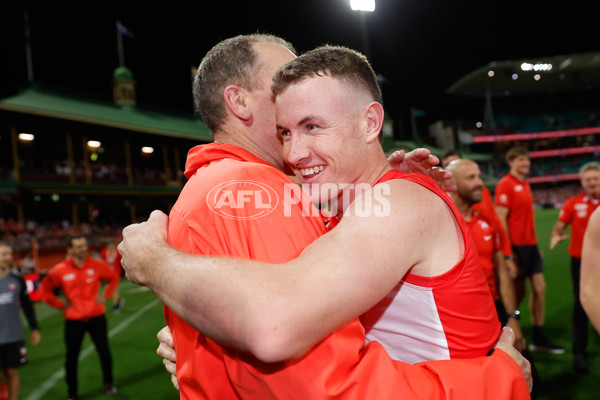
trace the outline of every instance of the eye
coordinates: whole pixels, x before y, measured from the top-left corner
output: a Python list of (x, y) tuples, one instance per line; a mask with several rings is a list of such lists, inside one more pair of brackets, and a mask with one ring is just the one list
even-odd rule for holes
[(312, 130), (317, 129), (317, 125), (313, 124), (309, 124), (305, 127), (307, 127), (307, 130)]
[(279, 134), (282, 138), (284, 140), (290, 139), (289, 138), (291, 134), (289, 130), (279, 130)]

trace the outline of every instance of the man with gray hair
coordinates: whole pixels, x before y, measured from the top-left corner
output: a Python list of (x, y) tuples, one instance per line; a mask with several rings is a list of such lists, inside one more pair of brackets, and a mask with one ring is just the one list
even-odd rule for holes
[(586, 351), (588, 340), (588, 318), (581, 304), (579, 295), (580, 291), (580, 278), (582, 247), (583, 238), (592, 212), (600, 205), (600, 163), (594, 161), (584, 164), (578, 171), (583, 192), (566, 200), (562, 207), (557, 220), (551, 232), (550, 245), (550, 250), (554, 249), (558, 243), (568, 239), (570, 235), (565, 235), (565, 230), (571, 224), (571, 238), (568, 250), (571, 257), (571, 273), (574, 297), (574, 304), (572, 320), (573, 326), (573, 338), (574, 370), (583, 373), (587, 372)]

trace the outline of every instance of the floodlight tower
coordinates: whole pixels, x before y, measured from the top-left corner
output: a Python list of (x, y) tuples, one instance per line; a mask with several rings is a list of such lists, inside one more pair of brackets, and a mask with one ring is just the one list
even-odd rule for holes
[(353, 11), (357, 11), (360, 15), (361, 29), (361, 33), (363, 45), (363, 49), (366, 57), (370, 60), (370, 54), (368, 37), (367, 30), (367, 24), (366, 13), (375, 11), (375, 0), (350, 0), (350, 6)]

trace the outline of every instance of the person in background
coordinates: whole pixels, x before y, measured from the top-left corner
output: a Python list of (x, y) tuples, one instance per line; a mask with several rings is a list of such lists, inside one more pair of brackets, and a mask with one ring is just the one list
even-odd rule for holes
[[(497, 232), (501, 246), (502, 251), (509, 274), (510, 278), (513, 279), (517, 276), (517, 267), (514, 260), (514, 257), (510, 239), (507, 234), (503, 223), (496, 211), (494, 201), (488, 188), (484, 185), (482, 189), (482, 200), (478, 203), (472, 205), (473, 209), (485, 217), (491, 223), (495, 225), (494, 227)], [(458, 150), (450, 149), (443, 155), (441, 164), (443, 169), (445, 168), (453, 161), (462, 157)], [(518, 337), (517, 342), (520, 340)]]
[(580, 293), (580, 300), (587, 315), (598, 333), (600, 333), (600, 297), (597, 290), (600, 286), (600, 206), (590, 216), (583, 240), (581, 262)]
[(532, 351), (542, 351), (554, 354), (564, 354), (565, 348), (555, 344), (546, 336), (543, 329), (545, 320), (545, 302), (546, 284), (544, 276), (544, 263), (538, 245), (535, 222), (532, 193), (529, 184), (526, 180), (531, 165), (528, 151), (523, 147), (517, 146), (507, 150), (506, 159), (511, 171), (498, 181), (495, 190), (495, 198), (496, 210), (510, 238), (518, 269), (518, 273), (515, 279), (517, 295), (517, 304), (520, 304), (525, 295), (525, 278), (529, 281), (531, 290), (529, 304), (533, 328), (533, 336), (528, 348)]
[[(66, 365), (65, 366), (69, 400), (78, 400), (78, 381), (77, 377), (78, 361), (82, 343), (85, 333), (89, 333), (99, 355), (102, 368), (103, 380), (105, 393), (110, 396), (114, 396), (118, 391), (113, 383), (112, 362), (107, 333), (107, 322), (105, 316), (105, 302), (112, 294), (119, 282), (119, 278), (105, 261), (88, 256), (88, 243), (86, 237), (82, 235), (75, 235), (68, 238), (67, 243), (67, 248), (69, 256), (66, 260), (54, 266), (43, 279), (40, 288), (42, 301), (55, 308), (63, 311), (65, 322)], [(66, 300), (61, 300), (55, 293), (57, 289), (64, 294)], [(108, 282), (102, 294), (98, 292), (104, 282)]]
[(569, 235), (565, 235), (566, 228), (570, 225), (570, 242), (568, 250), (571, 257), (571, 276), (574, 299), (572, 321), (573, 330), (572, 334), (574, 362), (573, 366), (576, 371), (584, 373), (588, 371), (587, 364), (587, 351), (589, 323), (588, 318), (580, 301), (580, 286), (581, 262), (583, 238), (591, 215), (600, 204), (600, 163), (594, 161), (584, 164), (579, 171), (579, 177), (583, 192), (566, 200), (561, 209), (557, 220), (551, 232), (549, 249), (552, 250), (561, 242), (569, 239)]
[[(101, 249), (100, 253), (100, 257), (109, 264), (110, 267), (119, 278), (119, 281), (122, 273), (121, 262), (121, 256), (117, 249), (117, 245), (112, 237), (107, 243), (105, 247)], [(123, 308), (125, 303), (125, 299), (121, 297), (118, 285), (113, 293), (111, 298), (112, 302), (112, 313), (119, 313)]]
[(24, 279), (11, 272), (13, 261), (12, 247), (4, 242), (0, 242), (0, 367), (6, 380), (8, 389), (8, 400), (17, 400), (20, 387), (19, 368), (28, 362), (27, 351), (25, 344), (25, 335), (19, 309), (22, 308), (31, 329), (30, 343), (34, 346), (38, 345), (41, 339), (40, 331), (32, 301), (30, 300)]
[(494, 299), (498, 316), (502, 325), (511, 327), (515, 333), (515, 347), (530, 361), (532, 369), (533, 387), (531, 395), (533, 400), (540, 394), (541, 382), (533, 358), (527, 349), (519, 321), (520, 315), (517, 305), (514, 283), (509, 273), (504, 256), (501, 250), (500, 237), (497, 225), (492, 222), (475, 207), (482, 201), (484, 184), (481, 178), (481, 172), (478, 164), (471, 160), (463, 159), (454, 159), (445, 168), (452, 173), (452, 180), (455, 184), (457, 190), (449, 194), (455, 204), (456, 204), (467, 224), (477, 247), (482, 267)]

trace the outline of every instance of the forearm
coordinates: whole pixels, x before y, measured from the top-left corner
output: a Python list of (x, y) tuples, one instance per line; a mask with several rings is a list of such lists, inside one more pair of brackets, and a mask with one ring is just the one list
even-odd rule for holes
[(516, 296), (514, 285), (513, 281), (510, 276), (507, 269), (502, 252), (498, 251), (494, 255), (495, 264), (498, 272), (499, 290), (502, 303), (507, 313), (510, 313), (517, 309)]
[(509, 210), (507, 207), (501, 206), (496, 206), (496, 212), (504, 230), (505, 230), (506, 235), (510, 238), (510, 233), (508, 225), (508, 214)]
[(39, 330), (39, 326), (37, 321), (33, 304), (26, 292), (25, 291), (25, 295), (21, 297), (21, 306), (28, 322), (31, 330)]
[(600, 332), (600, 298), (597, 293), (597, 288), (594, 289), (591, 284), (584, 283), (582, 278), (582, 281), (580, 291), (580, 298), (582, 305), (590, 319), (590, 320), (598, 332)]
[[(356, 310), (352, 316), (344, 315), (335, 308), (324, 313), (319, 311), (314, 315), (318, 305), (325, 305), (323, 297), (328, 298), (328, 288), (334, 285), (331, 280), (340, 278), (326, 273), (324, 268), (309, 264), (310, 268), (288, 266), (284, 267), (238, 259), (214, 259), (188, 254), (171, 247), (167, 242), (167, 216), (159, 212), (153, 212), (147, 222), (127, 226), (123, 231), (123, 240), (117, 248), (122, 256), (122, 265), (130, 281), (147, 286), (172, 310), (201, 332), (216, 340), (251, 352), (263, 361), (273, 360), (278, 361), (300, 355), (342, 323), (361, 314)], [(287, 251), (294, 252), (299, 251), (291, 246)], [(347, 269), (339, 267), (338, 272)]]
[[(185, 253), (174, 248), (164, 242), (145, 254), (147, 262), (139, 268), (144, 271), (135, 282), (146, 286), (173, 311), (200, 332), (223, 344), (235, 347), (243, 351), (248, 351), (264, 361), (280, 361), (279, 358), (272, 360), (273, 354), (277, 353), (281, 357), (280, 348), (275, 342), (276, 334), (283, 337), (281, 322), (289, 312), (284, 295), (277, 295), (279, 286), (276, 282), (286, 281), (276, 272), (283, 268), (253, 261), (228, 258), (207, 257)], [(284, 358), (300, 355), (309, 348), (307, 347), (297, 354), (283, 354)], [(262, 349), (268, 345), (271, 349)]]
[[(598, 332), (600, 332), (600, 297), (597, 293), (598, 286), (597, 286), (600, 281), (600, 273), (598, 270), (599, 265), (597, 260), (600, 255), (600, 251), (596, 252), (584, 252), (582, 258), (580, 282), (580, 301), (590, 320)], [(585, 246), (583, 250), (587, 250)]]
[(565, 230), (565, 226), (560, 224), (557, 222), (552, 229), (550, 234), (551, 240), (551, 242), (553, 238), (557, 238), (563, 235)]
[(108, 281), (108, 283), (105, 287), (103, 293), (102, 291), (102, 296), (108, 300), (117, 289), (120, 282), (120, 276), (115, 273), (111, 270), (107, 271), (109, 272), (105, 277), (106, 281)]
[[(49, 286), (44, 280), (39, 288), (41, 300), (50, 306), (56, 308), (60, 310), (64, 308), (65, 303), (56, 296), (53, 292), (55, 288), (53, 286)], [(47, 276), (45, 279), (49, 279)]]
[(549, 247), (551, 251), (557, 244), (566, 239), (566, 238), (567, 237), (563, 236), (567, 226), (567, 224), (559, 220), (558, 220), (553, 227), (551, 231), (550, 238), (550, 243)]
[[(365, 255), (369, 246), (361, 239), (363, 246), (353, 245), (351, 250), (338, 244), (333, 249), (330, 243), (348, 243), (350, 236), (336, 237), (334, 230), (326, 240), (312, 246), (300, 257), (282, 265), (275, 265), (240, 259), (205, 257), (185, 253), (172, 248), (165, 241), (147, 252), (139, 251), (147, 260), (138, 282), (149, 287), (165, 304), (197, 330), (220, 342), (251, 353), (261, 360), (267, 362), (280, 361), (300, 356), (341, 325), (357, 317), (381, 299), (401, 277), (401, 272), (392, 270), (393, 278), (373, 279), (375, 274), (364, 267), (368, 262)], [(347, 259), (356, 257), (361, 260), (354, 270)], [(337, 227), (338, 236), (344, 231)], [(128, 261), (124, 256), (126, 271)], [(370, 284), (366, 275), (372, 276)], [(347, 299), (357, 299), (350, 304)]]
[(582, 305), (597, 331), (600, 332), (600, 298), (597, 294), (597, 289), (600, 284), (600, 212), (597, 208), (591, 216), (584, 236), (582, 250), (580, 285), (580, 298)]

